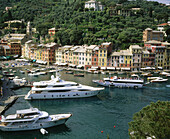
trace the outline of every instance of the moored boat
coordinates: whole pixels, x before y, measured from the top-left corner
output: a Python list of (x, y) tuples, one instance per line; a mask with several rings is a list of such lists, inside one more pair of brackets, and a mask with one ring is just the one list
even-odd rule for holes
[(168, 72), (161, 72), (160, 75), (165, 76), (169, 74)]
[(75, 82), (61, 80), (57, 75), (55, 79), (53, 74), (51, 77), (51, 80), (47, 81), (34, 82), (33, 85), (33, 87), (31, 89), (25, 97), (26, 100), (41, 99), (54, 99), (71, 98), (79, 98), (95, 96), (101, 91), (105, 89), (103, 88), (99, 88), (83, 85), (79, 84)]
[(6, 117), (2, 115), (1, 117), (0, 130), (5, 131), (20, 131), (35, 130), (43, 128), (47, 128), (63, 124), (73, 115), (71, 114), (62, 114), (50, 115), (46, 112), (44, 111), (40, 111), (36, 108), (29, 108), (31, 109), (18, 110), (17, 109), (16, 114), (6, 116)]
[(168, 81), (168, 79), (164, 79), (160, 77), (158, 78), (150, 81), (153, 83), (159, 83)]
[(144, 83), (144, 80), (139, 78), (140, 77), (136, 78), (137, 77), (133, 78), (126, 78), (114, 76), (113, 77), (105, 78), (102, 80), (93, 80), (93, 82), (98, 84), (99, 85), (107, 87), (114, 87), (123, 88), (121, 87), (130, 88), (142, 88)]

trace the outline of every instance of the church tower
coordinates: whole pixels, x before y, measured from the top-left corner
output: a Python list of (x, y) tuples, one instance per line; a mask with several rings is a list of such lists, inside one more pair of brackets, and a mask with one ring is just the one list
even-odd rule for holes
[(26, 33), (28, 36), (30, 40), (32, 37), (32, 29), (30, 24), (30, 20), (27, 24), (27, 28)]

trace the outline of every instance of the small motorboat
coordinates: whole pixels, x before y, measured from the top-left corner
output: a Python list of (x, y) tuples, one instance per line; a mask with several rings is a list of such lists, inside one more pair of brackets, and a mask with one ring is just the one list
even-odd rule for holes
[(155, 80), (159, 78), (162, 78), (160, 77), (149, 77), (146, 79), (150, 82), (153, 80)]
[(165, 76), (169, 74), (168, 72), (161, 72), (160, 75)]
[(168, 79), (164, 79), (160, 77), (158, 78), (150, 81), (153, 83), (159, 83), (168, 81)]
[(140, 75), (144, 77), (150, 77), (154, 75), (150, 73), (144, 73)]

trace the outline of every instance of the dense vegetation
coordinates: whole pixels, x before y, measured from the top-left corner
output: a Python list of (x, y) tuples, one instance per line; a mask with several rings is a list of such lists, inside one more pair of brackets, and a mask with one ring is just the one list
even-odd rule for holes
[(129, 123), (129, 132), (130, 138), (138, 139), (138, 138), (142, 139), (146, 139), (148, 137), (159, 139), (166, 139), (170, 138), (170, 102), (168, 101), (156, 101), (158, 102), (154, 103), (153, 102), (149, 105), (145, 107), (140, 111), (133, 115), (133, 121)]
[[(148, 27), (156, 29), (156, 25), (160, 23), (167, 22), (170, 10), (166, 6), (153, 1), (137, 0), (130, 1), (126, 0), (100, 0), (105, 6), (105, 11), (95, 11), (94, 12), (92, 8), (90, 11), (84, 8), (85, 0), (27, 0), (11, 0), (3, 1), (5, 0), (0, 0), (0, 29), (7, 25), (3, 23), (8, 20), (17, 19), (19, 20), (24, 19), (26, 23), (27, 21), (31, 21), (33, 27), (36, 27), (39, 33), (35, 36), (39, 38), (39, 35), (49, 37), (47, 34), (48, 29), (52, 27), (59, 29), (55, 37), (55, 42), (60, 43), (63, 45), (70, 44), (76, 45), (79, 44), (99, 44), (102, 42), (110, 41), (114, 43), (116, 48), (120, 48), (122, 49), (126, 48), (131, 44), (135, 43), (142, 44), (142, 31)], [(112, 9), (118, 10), (119, 9), (127, 10), (133, 8), (142, 8), (136, 12), (131, 11), (130, 16), (116, 15), (112, 14)], [(13, 8), (7, 12), (3, 12), (6, 6), (12, 6)], [(0, 33), (0, 36), (7, 32), (7, 31)], [(115, 4), (122, 4), (121, 6)]]

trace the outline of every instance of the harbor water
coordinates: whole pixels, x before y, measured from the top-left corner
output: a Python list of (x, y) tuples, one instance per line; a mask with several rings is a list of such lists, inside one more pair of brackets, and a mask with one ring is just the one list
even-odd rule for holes
[[(66, 123), (65, 125), (58, 126), (47, 129), (48, 133), (47, 135), (42, 135), (39, 130), (34, 131), (16, 132), (4, 132), (0, 131), (0, 139), (24, 139), (63, 139), (105, 139), (108, 137), (111, 139), (129, 139), (128, 130), (128, 122), (132, 121), (133, 114), (139, 111), (144, 107), (148, 105), (152, 102), (155, 102), (159, 100), (164, 101), (170, 101), (170, 93), (169, 89), (165, 86), (170, 83), (169, 81), (165, 83), (158, 83), (150, 84), (146, 86), (142, 89), (122, 88), (107, 88), (95, 97), (88, 98), (74, 99), (43, 100), (39, 100), (27, 101), (22, 97), (18, 100), (16, 104), (7, 111), (7, 114), (15, 113), (16, 109), (22, 109), (31, 107), (36, 107), (43, 111), (47, 111), (49, 114), (68, 113), (72, 113), (73, 115)], [(91, 80), (96, 80), (104, 78), (110, 75), (84, 73), (86, 75), (83, 77), (76, 77), (72, 74), (68, 74), (64, 71), (60, 71), (61, 79), (69, 81), (74, 81), (81, 84), (93, 86), (98, 86)], [(22, 77), (26, 78), (29, 82), (46, 80), (50, 79), (51, 75), (55, 75), (55, 73), (49, 73), (46, 75), (40, 75), (37, 77), (30, 77), (26, 74), (22, 74), (17, 70), (16, 76)], [(26, 95), (31, 88), (27, 87), (26, 88), (22, 88), (14, 91), (18, 95)]]

